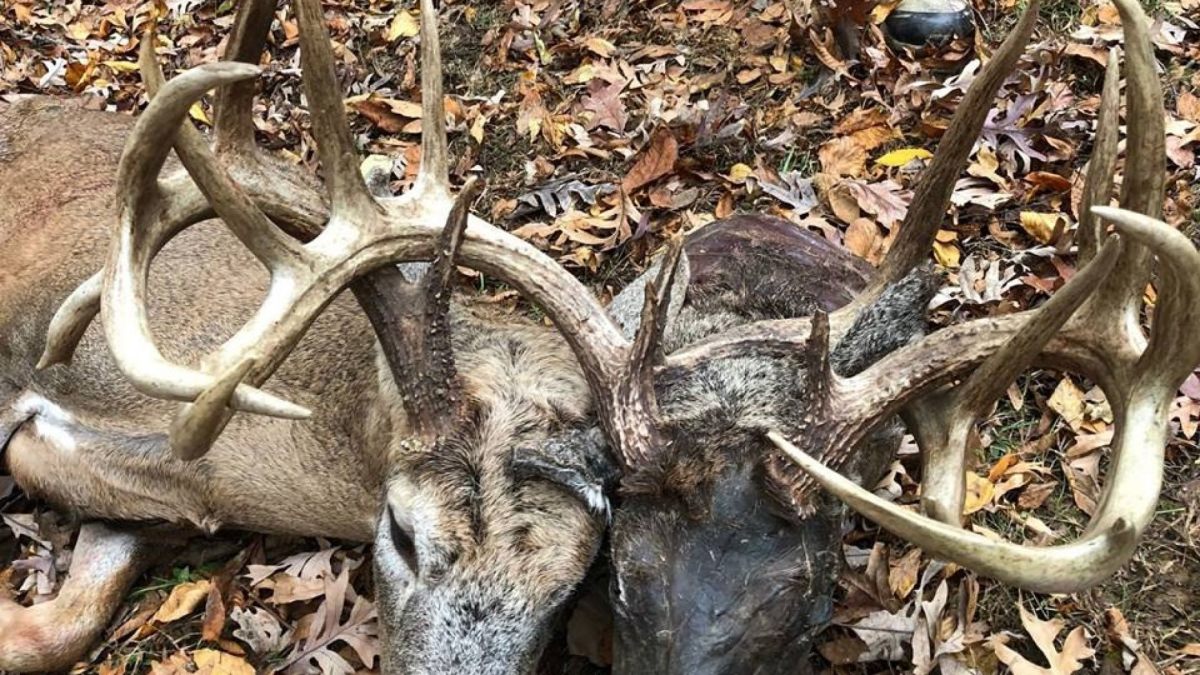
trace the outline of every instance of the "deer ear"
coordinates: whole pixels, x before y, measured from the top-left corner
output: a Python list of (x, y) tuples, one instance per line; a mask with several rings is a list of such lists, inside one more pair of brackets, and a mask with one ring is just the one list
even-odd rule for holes
[[(609, 315), (619, 327), (626, 338), (632, 340), (640, 324), (641, 313), (645, 300), (645, 286), (657, 276), (662, 263), (661, 259), (640, 275), (616, 296), (608, 307)], [(669, 330), (683, 305), (690, 279), (690, 268), (686, 251), (680, 254), (670, 295), (667, 316), (664, 329)]]
[(519, 479), (539, 479), (546, 480), (562, 488), (585, 504), (595, 514), (609, 516), (608, 492), (617, 482), (619, 471), (610, 453), (607, 441), (598, 426), (574, 429), (549, 438), (537, 446), (524, 446), (514, 449), (511, 464), (514, 475)]

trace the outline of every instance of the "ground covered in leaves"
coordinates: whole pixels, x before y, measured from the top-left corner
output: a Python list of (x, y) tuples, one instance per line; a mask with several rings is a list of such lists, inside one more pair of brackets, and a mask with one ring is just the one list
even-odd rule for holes
[[(688, 0), (663, 4), (624, 0), (457, 0), (444, 3), (441, 20), (456, 181), (477, 168), (489, 179), (480, 212), (555, 255), (607, 296), (638, 271), (665, 238), (733, 213), (756, 210), (782, 216), (875, 263), (886, 251), (911, 199), (911, 186), (979, 65), (1015, 18), (1018, 0), (975, 0), (981, 35), (926, 59), (889, 50), (877, 26), (889, 5), (851, 1), (863, 21), (860, 58), (842, 58), (821, 13), (806, 0)], [(1106, 585), (1077, 597), (1022, 594), (929, 559), (864, 523), (846, 534), (846, 568), (834, 623), (819, 650), (830, 672), (1055, 673), (1200, 673), (1200, 378), (1191, 377), (1175, 402), (1164, 492), (1158, 517), (1132, 563)], [(1037, 36), (996, 103), (931, 254), (947, 282), (932, 306), (936, 323), (1010, 312), (1040, 303), (1076, 269), (1070, 243), (1105, 58), (1122, 40), (1114, 8), (1101, 0), (1047, 0)], [(328, 543), (230, 535), (143, 579), (80, 673), (251, 673), (255, 668), (346, 673), (376, 668), (376, 632), (367, 550)], [(1113, 416), (1101, 391), (1068, 374), (1037, 372), (1014, 384), (980, 432), (967, 509), (972, 529), (1036, 545), (1077, 535), (1094, 509), (1106, 463)], [(233, 0), (1, 0), (0, 5), (0, 99), (35, 93), (82, 97), (93, 107), (134, 113), (146, 103), (134, 62), (144, 29), (156, 24), (158, 53), (171, 72), (217, 59), (232, 20)], [(392, 159), (396, 190), (410, 182), (420, 161), (415, 35), (420, 18), (408, 1), (343, 0), (325, 3), (356, 137), (366, 151)], [(1153, 32), (1167, 100), (1168, 221), (1197, 239), (1200, 130), (1200, 0), (1143, 0), (1156, 19)], [(68, 559), (75, 524), (26, 499), (0, 474), (0, 566), (0, 580), (27, 602), (51, 598)], [(302, 163), (315, 164), (314, 149), (299, 89), (296, 25), (288, 7), (280, 7), (256, 122), (261, 143)], [(904, 504), (915, 501), (920, 466), (910, 443), (877, 489)], [(477, 286), (509, 299), (514, 293), (476, 277)], [(191, 115), (203, 127), (212, 113), (200, 104)]]

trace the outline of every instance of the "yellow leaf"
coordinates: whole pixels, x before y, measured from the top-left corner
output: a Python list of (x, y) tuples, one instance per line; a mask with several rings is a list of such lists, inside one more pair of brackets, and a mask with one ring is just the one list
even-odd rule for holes
[(877, 159), (875, 163), (889, 167), (901, 167), (916, 159), (927, 159), (933, 156), (931, 152), (922, 148), (909, 147), (896, 150), (890, 152)]
[(483, 115), (478, 115), (473, 122), (469, 132), (471, 136), (476, 142), (478, 144), (482, 144), (484, 136), (484, 129), (485, 119)]
[(138, 69), (137, 62), (127, 61), (108, 60), (103, 62), (103, 65), (116, 72), (136, 72)]
[(151, 621), (162, 624), (169, 623), (180, 619), (191, 613), (207, 598), (211, 585), (210, 580), (204, 579), (198, 581), (181, 584), (173, 588), (167, 599), (154, 615)]
[(392, 42), (402, 37), (413, 37), (417, 35), (419, 31), (419, 21), (417, 17), (414, 13), (405, 10), (397, 13), (390, 24), (386, 36), (388, 41)]
[(208, 126), (213, 126), (199, 102), (195, 102), (189, 110), (190, 117)]
[(255, 669), (243, 659), (237, 656), (211, 649), (202, 649), (194, 652), (192, 658), (199, 670), (197, 675), (254, 675)]
[(936, 235), (933, 244), (934, 256), (940, 266), (951, 268), (955, 268), (959, 267), (961, 254), (959, 249), (956, 244), (957, 236), (956, 232), (945, 230), (939, 230)]
[(1052, 214), (1023, 211), (1020, 215), (1020, 224), (1027, 233), (1042, 244), (1048, 244), (1053, 243), (1061, 232), (1060, 221), (1065, 217), (1057, 213)]
[(969, 515), (978, 511), (990, 503), (995, 493), (995, 485), (990, 481), (972, 472), (966, 472), (966, 491), (963, 509), (963, 515)]
[(731, 182), (738, 183), (744, 182), (747, 178), (753, 174), (753, 169), (749, 166), (743, 163), (737, 163), (731, 167), (727, 177)]

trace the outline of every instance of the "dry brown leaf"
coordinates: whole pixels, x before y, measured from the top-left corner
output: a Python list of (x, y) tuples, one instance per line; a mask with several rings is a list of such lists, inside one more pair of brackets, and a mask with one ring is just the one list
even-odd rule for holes
[(821, 146), (818, 153), (823, 172), (836, 177), (860, 177), (864, 172), (867, 159), (867, 152), (852, 137), (843, 137), (830, 140)]
[(883, 238), (878, 228), (873, 221), (867, 218), (856, 218), (849, 226), (845, 234), (844, 243), (849, 251), (875, 265), (882, 259), (882, 246)]
[(192, 658), (198, 669), (195, 675), (254, 675), (256, 669), (240, 657), (210, 649), (203, 649), (193, 652)]
[(906, 599), (916, 585), (921, 563), (921, 549), (914, 548), (898, 560), (893, 560), (889, 570), (888, 580), (889, 586), (896, 597), (901, 600)]
[(594, 114), (586, 127), (590, 130), (602, 126), (617, 132), (622, 132), (628, 120), (628, 116), (623, 101), (619, 97), (625, 86), (624, 82), (609, 83), (598, 78), (589, 82), (588, 93), (581, 101), (583, 109)]
[(1200, 98), (1190, 92), (1184, 91), (1179, 94), (1176, 103), (1176, 110), (1180, 117), (1196, 123), (1200, 123)]
[(206, 578), (198, 581), (179, 584), (173, 588), (167, 599), (154, 615), (151, 620), (156, 623), (165, 624), (181, 619), (191, 613), (203, 602), (207, 599), (212, 582)]
[(1030, 485), (1023, 490), (1018, 498), (1017, 503), (1020, 508), (1027, 510), (1034, 510), (1040, 507), (1056, 489), (1058, 484), (1054, 482), (1047, 482)]
[(1078, 432), (1083, 422), (1086, 405), (1084, 398), (1084, 392), (1068, 377), (1064, 377), (1056, 387), (1047, 404), (1056, 413), (1074, 430)]
[(1051, 192), (1069, 192), (1073, 184), (1070, 179), (1051, 172), (1039, 171), (1034, 171), (1023, 177), (1027, 182)]
[(833, 135), (838, 136), (849, 135), (865, 129), (888, 125), (888, 115), (883, 109), (876, 107), (860, 108), (851, 112), (840, 120), (832, 129)]
[(622, 182), (622, 189), (628, 194), (658, 179), (670, 174), (673, 170), (678, 157), (678, 144), (671, 132), (664, 127), (655, 131), (646, 147), (639, 154), (637, 160)]
[(869, 183), (859, 180), (845, 180), (841, 183), (862, 209), (869, 213), (874, 214), (879, 225), (890, 230), (894, 224), (903, 220), (906, 215), (911, 194), (904, 191), (893, 181), (889, 180), (873, 183)]
[(833, 665), (850, 665), (858, 662), (867, 649), (867, 645), (861, 640), (852, 636), (848, 636), (824, 642), (818, 646), (818, 652)]
[(867, 128), (853, 133), (851, 137), (858, 145), (868, 152), (872, 151), (897, 137), (899, 135), (894, 129), (884, 126), (876, 126)]
[(844, 181), (835, 185), (826, 191), (825, 195), (835, 216), (848, 224), (860, 218), (862, 214), (859, 204), (848, 184), (850, 181)]
[(1065, 626), (1065, 622), (1059, 618), (1046, 621), (1038, 619), (1026, 610), (1022, 603), (1017, 604), (1023, 626), (1045, 657), (1050, 668), (1035, 665), (1005, 645), (1001, 636), (994, 636), (988, 640), (998, 659), (1010, 667), (1014, 675), (1069, 675), (1080, 670), (1083, 666), (1082, 661), (1089, 659), (1096, 653), (1088, 644), (1088, 638), (1082, 626), (1075, 628), (1065, 638), (1061, 652), (1055, 647), (1055, 639)]

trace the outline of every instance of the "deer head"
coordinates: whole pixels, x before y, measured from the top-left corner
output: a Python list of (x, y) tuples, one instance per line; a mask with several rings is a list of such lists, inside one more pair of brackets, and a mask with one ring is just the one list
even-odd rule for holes
[[(622, 442), (625, 496), (612, 530), (619, 668), (652, 665), (655, 672), (725, 672), (739, 664), (755, 672), (793, 672), (812, 634), (828, 617), (840, 518), (827, 494), (926, 551), (1016, 587), (1046, 592), (1070, 592), (1096, 585), (1127, 561), (1156, 507), (1167, 431), (1166, 411), (1180, 383), (1200, 360), (1200, 348), (1188, 337), (1200, 318), (1200, 256), (1186, 237), (1160, 222), (1165, 171), (1161, 95), (1145, 16), (1136, 1), (1118, 1), (1126, 37), (1127, 155), (1119, 209), (1109, 208), (1118, 143), (1119, 73), (1115, 55), (1110, 60), (1078, 239), (1082, 269), (1042, 307), (1006, 317), (981, 319), (920, 337), (924, 296), (920, 269), (996, 90), (1011, 71), (1033, 27), (1039, 5), (1032, 1), (1018, 24), (970, 87), (918, 186), (896, 241), (872, 279), (841, 308), (791, 319), (751, 322), (668, 352), (655, 374), (660, 449), (643, 453)], [(1086, 374), (1105, 390), (1118, 418), (1113, 457), (1100, 507), (1082, 537), (1068, 544), (1035, 548), (986, 538), (961, 529), (968, 433), (1018, 373), (1039, 364)], [(921, 515), (875, 497), (870, 491), (890, 421), (899, 414), (916, 437), (924, 457)], [(1140, 326), (1143, 290), (1155, 269), (1160, 293), (1148, 339)], [(692, 331), (682, 316), (665, 333)], [(811, 273), (830, 263), (810, 262)], [(1116, 226), (1109, 236), (1100, 220)]]
[[(618, 670), (666, 672), (792, 671), (828, 615), (842, 503), (930, 552), (1006, 583), (1038, 591), (1067, 592), (1097, 584), (1127, 560), (1153, 513), (1160, 485), (1168, 403), (1200, 357), (1200, 344), (1188, 338), (1200, 318), (1200, 256), (1184, 236), (1160, 221), (1164, 170), (1162, 103), (1145, 16), (1134, 0), (1118, 0), (1126, 33), (1128, 139), (1120, 209), (1107, 207), (1117, 151), (1118, 73), (1111, 59), (1079, 240), (1082, 270), (1046, 304), (1029, 312), (974, 321), (921, 336), (930, 283), (921, 266), (996, 90), (1014, 66), (1038, 14), (1036, 0), (970, 88), (917, 188), (912, 206), (886, 259), (862, 287), (831, 292), (839, 255), (796, 234), (765, 243), (758, 252), (777, 264), (768, 285), (749, 284), (750, 268), (709, 271), (710, 285), (688, 288), (690, 268), (678, 242), (610, 315), (577, 280), (538, 250), (467, 212), (471, 183), (454, 198), (448, 182), (439, 59), (431, 0), (422, 0), (422, 167), (414, 188), (399, 198), (373, 198), (365, 188), (345, 121), (318, 0), (298, 0), (306, 89), (330, 202), (327, 215), (307, 179), (252, 153), (246, 114), (255, 66), (228, 62), (195, 68), (162, 87), (139, 122), (121, 164), (123, 209), (108, 266), (66, 302), (52, 326), (45, 362), (62, 360), (100, 307), (106, 336), (123, 373), (145, 394), (184, 402), (171, 431), (173, 447), (184, 457), (203, 454), (235, 411), (301, 418), (307, 411), (260, 389), (331, 297), (349, 285), (373, 320), (425, 457), (451, 457), (465, 408), (445, 338), (446, 279), (452, 262), (473, 267), (513, 285), (545, 311), (571, 347), (592, 393), (595, 415), (622, 468), (622, 501), (614, 518), (613, 551)], [(1118, 425), (1104, 498), (1086, 533), (1069, 545), (1030, 547), (983, 538), (960, 528), (967, 430), (1020, 371), (1041, 363), (1080, 372), (1101, 384), (1113, 406)], [(144, 303), (146, 271), (162, 243), (207, 211), (206, 202), (272, 272), (271, 290), (255, 317), (198, 368), (171, 363), (154, 346)], [(479, 615), (531, 612), (485, 577), (471, 579), (490, 602), (467, 607), (434, 588), (451, 556), (438, 546), (456, 526), (433, 518), (407, 477), (393, 479), (378, 535), (391, 668), (408, 669), (438, 640), (462, 639)], [(877, 499), (866, 489), (898, 436), (897, 415), (911, 428), (925, 456), (923, 516)], [(547, 458), (595, 455), (596, 437), (582, 430), (549, 444), (554, 450), (517, 465), (545, 474), (588, 463)], [(179, 126), (193, 100), (221, 86), (216, 159), (193, 129)], [(548, 545), (527, 556), (532, 577), (559, 573), (553, 556), (591, 556), (581, 543), (564, 551)], [(1155, 268), (1160, 289), (1149, 338), (1139, 326), (1142, 292)], [(172, 140), (191, 177), (156, 178)], [(423, 279), (411, 284), (390, 269), (393, 263), (434, 260)], [(602, 483), (573, 468), (570, 483), (586, 496)], [(572, 583), (565, 575), (537, 609), (554, 606)], [(528, 664), (531, 648), (520, 648), (510, 663)], [(506, 634), (474, 641), (498, 649)], [(427, 622), (449, 613), (447, 633)]]

